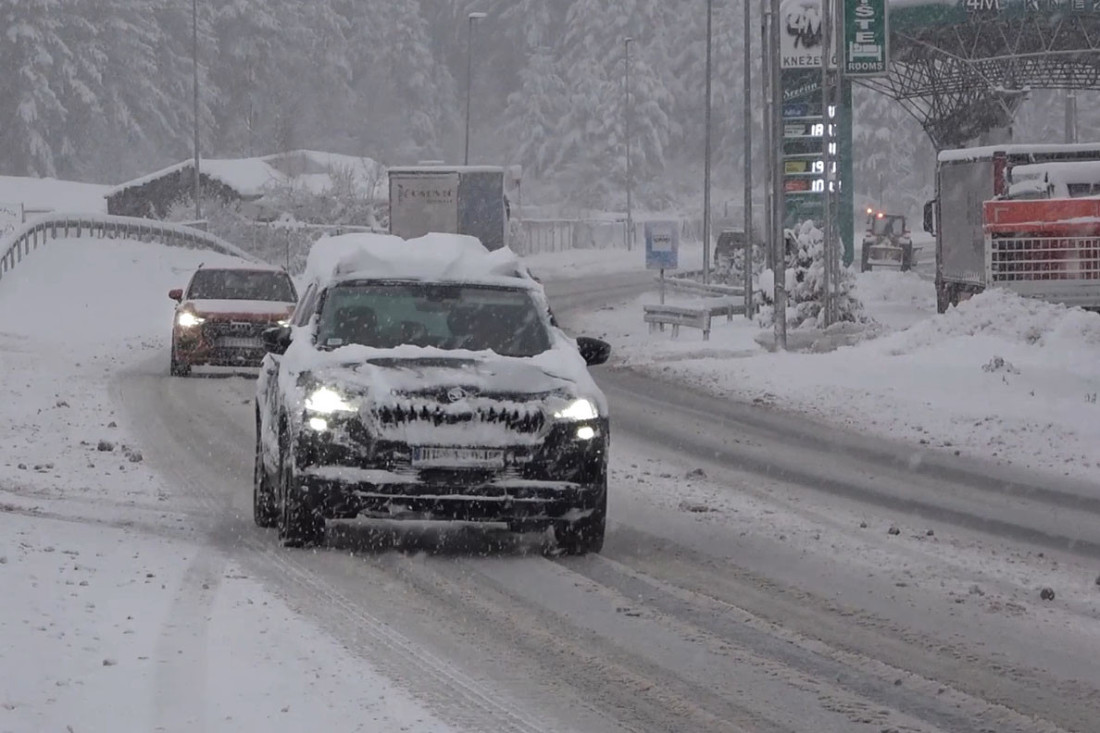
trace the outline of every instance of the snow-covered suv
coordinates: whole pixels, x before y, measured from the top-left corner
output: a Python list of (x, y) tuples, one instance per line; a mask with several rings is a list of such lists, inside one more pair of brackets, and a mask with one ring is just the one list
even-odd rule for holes
[(310, 253), (305, 289), (290, 325), (265, 332), (267, 352), (258, 383), (254, 515), (259, 526), (277, 526), (282, 543), (291, 547), (321, 543), (326, 519), (358, 517), (453, 519), (505, 523), (514, 531), (554, 529), (558, 546), (567, 553), (599, 552), (602, 547), (607, 513), (608, 408), (586, 367), (606, 362), (611, 348), (599, 339), (570, 339), (553, 324), (543, 289), (508, 249), (490, 253), (474, 238), (438, 234), (408, 241), (385, 235), (347, 235), (319, 241)]

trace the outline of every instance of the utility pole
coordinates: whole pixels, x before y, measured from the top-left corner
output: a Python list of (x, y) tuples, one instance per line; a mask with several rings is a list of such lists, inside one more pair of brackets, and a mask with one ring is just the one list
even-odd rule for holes
[(193, 146), (194, 162), (193, 193), (196, 221), (201, 221), (202, 215), (201, 211), (200, 156), (199, 80), (198, 39), (198, 23), (197, 0), (192, 0), (192, 31), (193, 77)]
[(824, 294), (824, 322), (826, 327), (833, 324), (833, 274), (832, 269), (834, 233), (835, 226), (833, 207), (833, 178), (832, 173), (834, 158), (831, 154), (830, 145), (832, 125), (831, 105), (832, 97), (831, 90), (833, 82), (830, 66), (833, 44), (834, 25), (830, 0), (821, 0), (822, 35), (821, 98), (822, 117), (824, 124), (822, 131), (822, 145), (823, 181), (822, 200), (824, 276), (823, 280)]
[(472, 40), (475, 21), (486, 18), (487, 14), (483, 12), (470, 12), (468, 17), (467, 58), (466, 93), (465, 147), (464, 158), (464, 165), (469, 165), (471, 106), (472, 74)]
[(1065, 102), (1065, 143), (1070, 144), (1077, 143), (1078, 139), (1077, 122), (1077, 101), (1076, 90), (1070, 89), (1066, 91)]
[(743, 198), (743, 208), (745, 243), (744, 266), (745, 314), (750, 320), (753, 316), (753, 295), (752, 291), (753, 277), (752, 257), (754, 249), (753, 242), (752, 161), (753, 124), (751, 98), (752, 87), (751, 80), (752, 57), (751, 52), (751, 0), (743, 0), (743, 147), (744, 151)]
[(625, 111), (624, 118), (626, 154), (626, 167), (627, 245), (628, 251), (633, 249), (635, 237), (632, 209), (633, 187), (632, 146), (632, 125), (631, 70), (631, 45), (634, 39), (628, 36), (624, 39), (625, 61)]
[(706, 0), (706, 12), (707, 16), (706, 27), (705, 134), (704, 189), (703, 234), (703, 284), (709, 284), (710, 280), (711, 214), (711, 164), (712, 126), (711, 122), (712, 112), (712, 36), (713, 0)]
[(782, 350), (787, 349), (786, 306), (786, 253), (784, 233), (783, 151), (781, 63), (780, 52), (781, 37), (780, 28), (781, 0), (764, 0), (767, 36), (764, 54), (769, 61), (767, 109), (767, 121), (770, 128), (768, 168), (768, 193), (770, 200), (770, 244), (773, 252), (774, 294), (774, 323), (776, 348)]

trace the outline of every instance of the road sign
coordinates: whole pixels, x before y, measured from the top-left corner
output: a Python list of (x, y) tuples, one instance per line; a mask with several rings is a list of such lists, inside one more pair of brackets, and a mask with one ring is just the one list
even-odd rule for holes
[(644, 228), (646, 251), (646, 269), (667, 270), (678, 269), (679, 232), (679, 222), (673, 221), (653, 221), (645, 223)]
[(889, 39), (888, 22), (888, 0), (844, 0), (843, 13), (843, 74), (850, 76), (881, 76), (888, 74), (888, 43)]

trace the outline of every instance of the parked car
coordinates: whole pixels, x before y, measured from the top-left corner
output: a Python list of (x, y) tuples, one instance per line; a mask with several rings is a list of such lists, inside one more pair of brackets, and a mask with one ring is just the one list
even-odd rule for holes
[(281, 323), (288, 323), (297, 301), (297, 293), (289, 274), (280, 269), (249, 265), (240, 267), (200, 267), (192, 276), (186, 288), (170, 290), (169, 297), (177, 302), (172, 328), (170, 372), (173, 376), (187, 376), (193, 366), (259, 366), (266, 352), (263, 346), (262, 332)]
[(323, 541), (326, 520), (354, 516), (502, 522), (514, 531), (541, 531), (553, 526), (558, 545), (567, 553), (599, 552), (607, 523), (608, 403), (587, 370), (609, 358), (610, 345), (595, 339), (570, 339), (552, 323), (544, 291), (507, 249), (490, 253), (473, 237), (434, 235), (406, 241), (387, 235), (359, 235), (320, 240), (311, 252), (306, 288), (291, 323), (264, 333), (268, 350), (259, 379), (256, 405), (255, 522), (276, 527), (285, 546), (311, 546)]

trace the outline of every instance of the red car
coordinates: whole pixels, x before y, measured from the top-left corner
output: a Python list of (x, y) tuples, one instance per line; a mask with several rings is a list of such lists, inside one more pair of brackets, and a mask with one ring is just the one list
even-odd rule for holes
[(169, 297), (178, 302), (173, 319), (170, 373), (174, 376), (187, 376), (193, 366), (223, 366), (258, 367), (266, 353), (261, 338), (264, 330), (288, 322), (297, 302), (297, 292), (286, 270), (258, 265), (243, 267), (201, 267), (195, 272), (186, 288), (170, 290)]

